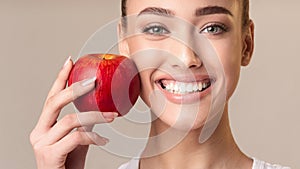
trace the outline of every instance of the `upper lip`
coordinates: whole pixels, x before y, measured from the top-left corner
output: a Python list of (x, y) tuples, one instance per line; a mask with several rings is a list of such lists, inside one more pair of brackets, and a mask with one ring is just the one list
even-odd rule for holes
[(163, 80), (172, 80), (180, 82), (190, 83), (195, 82), (199, 82), (209, 79), (212, 81), (215, 81), (216, 78), (212, 76), (206, 75), (208, 74), (203, 75), (199, 74), (200, 75), (173, 75), (175, 76), (167, 75), (163, 75), (158, 77), (155, 81), (156, 82)]

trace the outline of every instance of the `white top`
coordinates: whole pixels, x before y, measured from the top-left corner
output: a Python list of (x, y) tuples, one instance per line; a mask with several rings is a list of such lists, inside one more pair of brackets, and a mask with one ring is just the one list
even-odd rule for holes
[[(267, 163), (263, 161), (261, 161), (255, 158), (253, 158), (253, 162), (252, 169), (292, 169), (289, 167), (285, 167), (278, 165), (274, 165)], [(139, 159), (137, 158), (135, 158), (126, 163), (121, 165), (118, 169), (139, 169)]]
[(285, 167), (275, 164), (272, 165), (272, 164), (267, 163), (263, 161), (258, 160), (254, 158), (253, 157), (253, 162), (252, 169), (292, 169), (289, 167)]

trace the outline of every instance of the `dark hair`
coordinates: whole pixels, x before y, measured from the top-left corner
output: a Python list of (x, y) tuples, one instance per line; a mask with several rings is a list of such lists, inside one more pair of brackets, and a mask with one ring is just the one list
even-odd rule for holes
[[(249, 15), (249, 0), (243, 0), (243, 5), (242, 3), (243, 8), (242, 19), (242, 27), (244, 31), (248, 26), (250, 20)], [(121, 8), (122, 16), (123, 17), (127, 16), (126, 5), (127, 0), (122, 0), (121, 4)], [(122, 20), (124, 21), (124, 25), (126, 25), (126, 21)]]

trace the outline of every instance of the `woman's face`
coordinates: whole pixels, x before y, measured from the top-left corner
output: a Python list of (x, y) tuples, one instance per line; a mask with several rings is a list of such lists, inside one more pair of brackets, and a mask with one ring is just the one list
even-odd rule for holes
[[(195, 129), (203, 126), (210, 112), (213, 98), (218, 95), (218, 91), (213, 97), (213, 90), (223, 90), (219, 88), (214, 89), (214, 85), (218, 84), (226, 88), (225, 91), (226, 95), (224, 100), (226, 103), (235, 90), (239, 77), (240, 71), (240, 67), (243, 62), (244, 41), (242, 29), (242, 13), (241, 2), (234, 0), (191, 0), (187, 1), (177, 0), (127, 0), (127, 29), (123, 30), (128, 36), (121, 45), (121, 53), (132, 57), (135, 61), (140, 71), (142, 86), (141, 97), (159, 119), (169, 126), (176, 126)], [(204, 55), (205, 45), (210, 44), (209, 51), (213, 49), (216, 63), (212, 63), (207, 56), (198, 56)]]

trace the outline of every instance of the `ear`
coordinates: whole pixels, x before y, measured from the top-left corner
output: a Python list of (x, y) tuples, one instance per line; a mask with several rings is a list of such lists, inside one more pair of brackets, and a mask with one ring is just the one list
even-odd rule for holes
[(122, 29), (124, 29), (121, 22), (118, 25), (118, 41), (119, 39), (118, 46), (120, 54), (121, 55), (129, 57), (129, 52), (130, 54), (128, 44), (125, 38), (124, 39), (125, 35), (124, 30)]
[(250, 62), (253, 54), (254, 46), (254, 24), (252, 20), (250, 20), (248, 28), (247, 28), (243, 34), (243, 47), (242, 56), (241, 65), (243, 66), (247, 66)]

